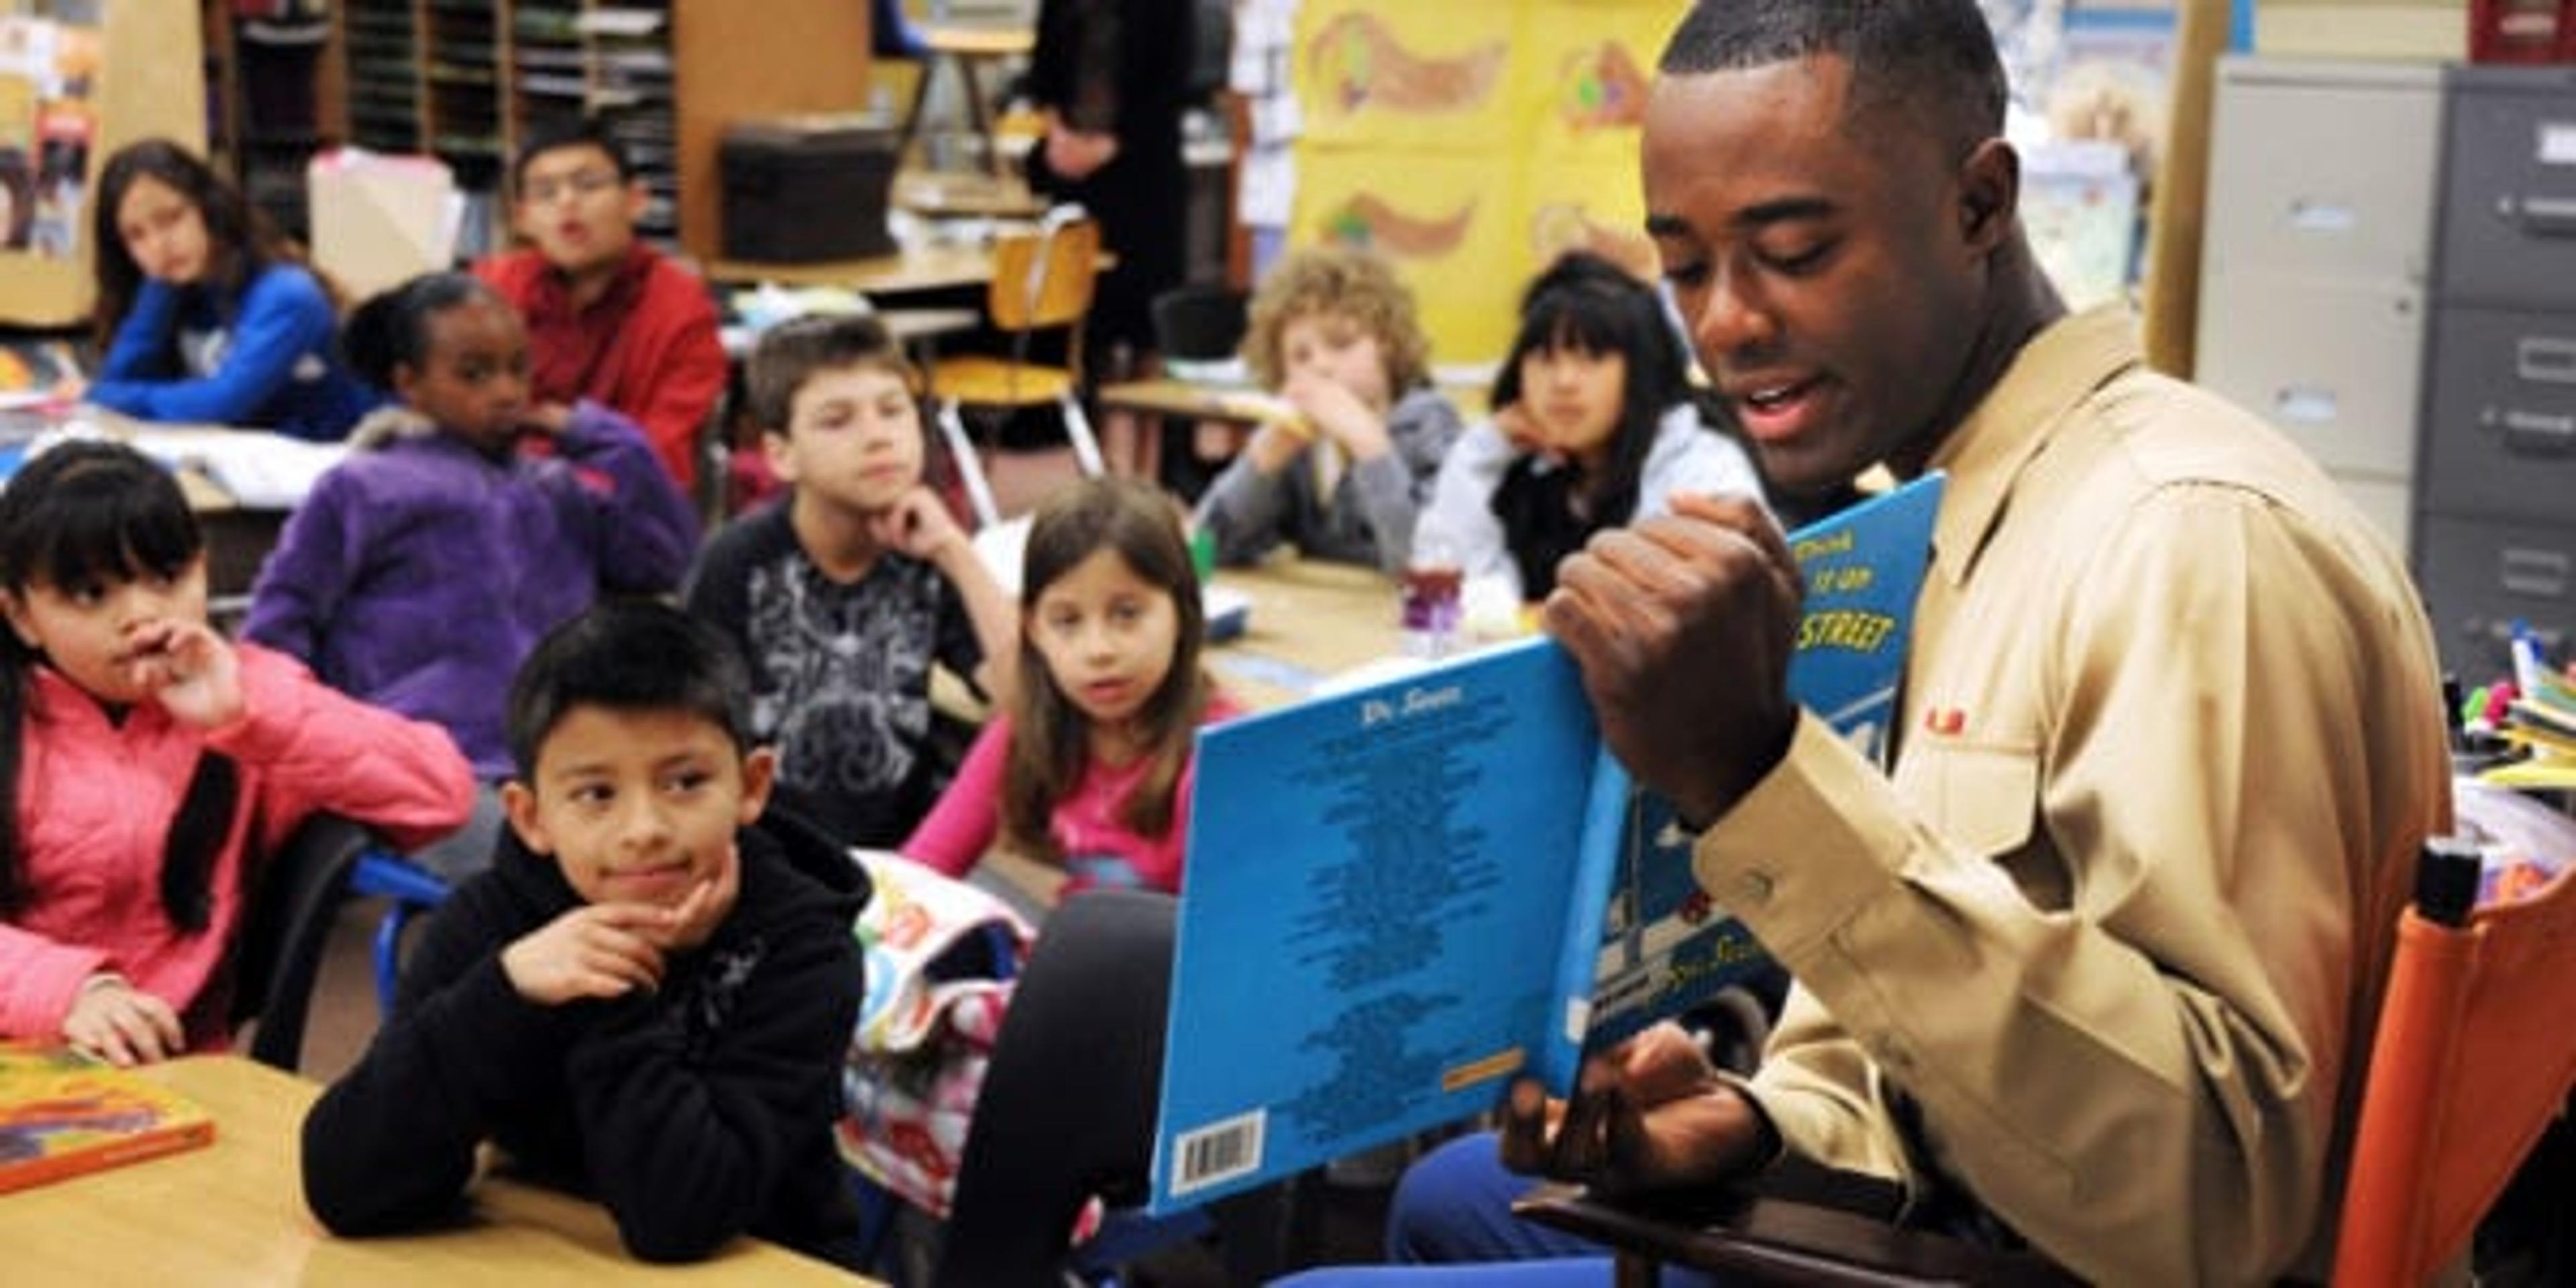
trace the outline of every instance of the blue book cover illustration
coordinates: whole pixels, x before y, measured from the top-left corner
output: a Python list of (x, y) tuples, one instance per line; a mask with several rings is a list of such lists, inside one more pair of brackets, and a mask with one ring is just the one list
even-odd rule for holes
[[(1687, 836), (1661, 798), (1636, 788), (1603, 746), (1573, 661), (1554, 641), (1539, 637), (1475, 653), (1373, 686), (1216, 726), (1200, 735), (1153, 1177), (1153, 1210), (1184, 1208), (1490, 1108), (1506, 1078), (1528, 1068), (1561, 1093), (1570, 1086), (1582, 1051), (1684, 1011), (1765, 962), (1760, 945), (1692, 880)], [(1801, 702), (1881, 761), (1942, 486), (1934, 474), (1790, 534), (1807, 592), (1788, 683)]]

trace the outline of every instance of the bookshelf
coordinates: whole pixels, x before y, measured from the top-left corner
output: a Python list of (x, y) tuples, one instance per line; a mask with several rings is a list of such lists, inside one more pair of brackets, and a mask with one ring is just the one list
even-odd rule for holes
[(336, 14), (348, 140), (379, 151), (430, 151), (453, 167), (461, 190), (478, 199), (464, 247), (470, 254), (507, 238), (497, 197), (509, 158), (526, 137), (552, 123), (595, 114), (628, 150), (651, 197), (640, 231), (702, 260), (715, 258), (719, 243), (717, 145), (725, 125), (739, 118), (864, 110), (868, 100), (868, 7), (856, 0), (771, 0), (756, 7), (717, 0), (338, 0)]

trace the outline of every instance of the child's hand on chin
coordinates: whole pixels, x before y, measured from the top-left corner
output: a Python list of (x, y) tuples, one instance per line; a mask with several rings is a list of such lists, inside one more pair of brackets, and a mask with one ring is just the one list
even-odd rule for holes
[(244, 706), (239, 684), (238, 658), (231, 646), (205, 623), (164, 619), (137, 624), (128, 633), (127, 673), (131, 682), (179, 721), (200, 729), (216, 729), (241, 717)]
[(932, 560), (952, 544), (964, 541), (964, 535), (942, 501), (927, 486), (917, 486), (891, 506), (869, 518), (870, 537), (882, 547), (920, 560)]
[(680, 904), (669, 910), (666, 927), (654, 938), (666, 952), (686, 951), (703, 945), (732, 910), (738, 898), (740, 873), (738, 849), (729, 845), (723, 862), (714, 874), (694, 888)]
[(501, 964), (512, 987), (523, 999), (541, 1006), (555, 1006), (581, 998), (612, 999), (638, 989), (657, 989), (664, 970), (660, 937), (667, 929), (672, 910), (643, 903), (603, 903), (578, 907), (511, 943), (501, 954)]

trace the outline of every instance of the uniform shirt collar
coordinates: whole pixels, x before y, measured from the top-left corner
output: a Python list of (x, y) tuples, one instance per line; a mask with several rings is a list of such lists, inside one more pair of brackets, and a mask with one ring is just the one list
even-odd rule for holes
[(1935, 532), (1934, 570), (1954, 585), (1963, 583), (1997, 520), (2019, 474), (2048, 439), (2054, 426), (2085, 397), (2143, 362), (2134, 318), (2123, 305), (2106, 305), (2054, 321), (2025, 344), (2000, 379), (1935, 452), (1927, 467), (1947, 471), (1950, 476)]

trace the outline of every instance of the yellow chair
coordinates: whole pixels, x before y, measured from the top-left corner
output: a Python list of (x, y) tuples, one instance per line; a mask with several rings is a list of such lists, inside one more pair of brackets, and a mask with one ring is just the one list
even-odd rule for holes
[[(979, 524), (990, 526), (1000, 517), (988, 479), (960, 414), (965, 406), (1015, 410), (1054, 405), (1060, 410), (1078, 465), (1087, 476), (1105, 473), (1102, 452), (1079, 399), (1083, 327), (1093, 296), (1101, 250), (1099, 227), (1076, 207), (1058, 207), (1031, 230), (1006, 233), (994, 245), (995, 270), (988, 294), (989, 322), (1011, 337), (1011, 353), (1005, 357), (973, 355), (942, 359), (933, 366), (930, 383), (941, 431), (954, 458)], [(1059, 329), (1067, 334), (1066, 360), (1061, 366), (1029, 361), (1026, 354), (1034, 333)]]

